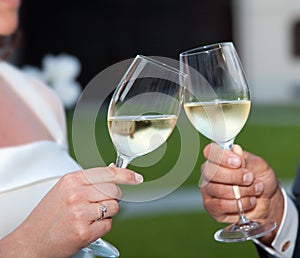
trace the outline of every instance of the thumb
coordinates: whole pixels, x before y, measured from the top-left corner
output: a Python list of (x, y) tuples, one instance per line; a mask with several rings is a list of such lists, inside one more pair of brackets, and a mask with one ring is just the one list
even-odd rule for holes
[(236, 144), (235, 143), (232, 147), (232, 150), (233, 152), (241, 157), (242, 164), (241, 167), (245, 167), (246, 165), (246, 161), (243, 156), (243, 150), (241, 146)]
[(240, 145), (239, 145), (236, 144), (232, 146), (232, 151), (237, 154), (241, 156), (243, 155), (243, 150)]

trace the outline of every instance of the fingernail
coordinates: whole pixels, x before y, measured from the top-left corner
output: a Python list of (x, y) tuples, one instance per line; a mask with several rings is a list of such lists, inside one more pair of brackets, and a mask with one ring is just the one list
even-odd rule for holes
[(255, 184), (255, 192), (258, 194), (262, 192), (263, 190), (263, 183), (261, 182), (259, 182)]
[(229, 157), (228, 160), (228, 165), (232, 167), (237, 168), (241, 166), (241, 162), (240, 158), (239, 158), (235, 156), (236, 157)]
[(116, 165), (114, 163), (110, 163), (108, 167), (111, 167)]
[(243, 178), (243, 182), (247, 184), (248, 184), (252, 183), (253, 179), (253, 174), (251, 172), (247, 172), (249, 173), (244, 174)]
[(251, 205), (254, 206), (256, 205), (256, 198), (255, 197), (251, 197), (250, 200)]
[(135, 179), (136, 181), (141, 183), (142, 181), (143, 183), (143, 176), (137, 173), (135, 173)]

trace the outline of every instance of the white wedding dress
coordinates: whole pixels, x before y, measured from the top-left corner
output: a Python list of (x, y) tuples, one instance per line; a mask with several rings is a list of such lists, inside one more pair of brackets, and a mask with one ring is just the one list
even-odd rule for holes
[(79, 165), (69, 156), (66, 137), (66, 127), (64, 117), (64, 111), (59, 101), (54, 102), (58, 104), (53, 108), (52, 104), (56, 97), (50, 89), (44, 85), (37, 85), (40, 83), (27, 76), (17, 69), (5, 62), (0, 62), (0, 76), (25, 102), (42, 122), (56, 141), (39, 141), (28, 144), (10, 147), (0, 148), (0, 239), (15, 229), (27, 216), (61, 176), (69, 172), (81, 169)]

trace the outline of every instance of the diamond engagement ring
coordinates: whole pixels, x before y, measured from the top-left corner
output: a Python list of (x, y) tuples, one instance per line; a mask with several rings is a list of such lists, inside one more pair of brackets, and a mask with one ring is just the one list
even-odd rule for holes
[(104, 205), (102, 203), (98, 209), (99, 216), (96, 220), (96, 221), (103, 220), (105, 218), (105, 214), (107, 211), (107, 207)]
[(103, 218), (104, 220), (105, 214), (107, 211), (107, 207), (105, 205), (101, 205), (101, 218), (100, 216), (101, 221)]

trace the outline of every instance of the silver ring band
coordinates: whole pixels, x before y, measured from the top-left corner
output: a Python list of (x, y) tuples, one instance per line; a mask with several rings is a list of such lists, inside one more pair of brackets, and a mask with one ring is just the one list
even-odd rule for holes
[(96, 220), (95, 218), (95, 221), (103, 220), (105, 218), (105, 214), (107, 211), (107, 207), (105, 205), (101, 204), (98, 208), (98, 212), (99, 216)]
[(101, 215), (100, 220), (104, 219), (105, 215), (105, 214), (107, 211), (107, 207), (105, 205), (101, 205)]

